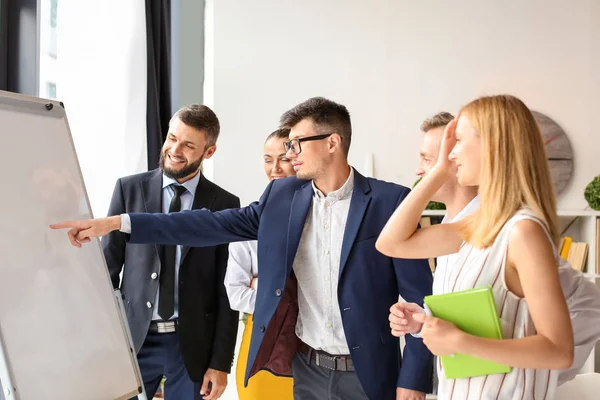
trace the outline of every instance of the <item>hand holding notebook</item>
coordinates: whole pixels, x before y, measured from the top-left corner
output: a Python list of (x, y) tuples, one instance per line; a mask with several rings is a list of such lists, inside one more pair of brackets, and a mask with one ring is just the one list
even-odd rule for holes
[(464, 332), (460, 330), (452, 323), (428, 314), (421, 313), (417, 315), (413, 315), (413, 320), (421, 322), (421, 328), (418, 336), (423, 338), (424, 343), (433, 354), (437, 356), (448, 356), (453, 357), (457, 351), (464, 336)]
[(428, 346), (435, 353), (441, 354), (441, 360), (446, 378), (451, 379), (462, 378), (510, 372), (510, 367), (486, 360), (463, 354), (453, 354), (453, 340), (457, 332), (456, 328), (471, 335), (495, 339), (503, 339), (491, 287), (487, 286), (479, 288), (440, 295), (426, 296), (424, 300), (425, 304), (435, 318), (431, 320), (424, 316), (414, 316), (422, 320), (435, 321), (435, 327), (424, 326), (424, 336), (427, 344), (427, 330), (436, 334), (432, 337)]

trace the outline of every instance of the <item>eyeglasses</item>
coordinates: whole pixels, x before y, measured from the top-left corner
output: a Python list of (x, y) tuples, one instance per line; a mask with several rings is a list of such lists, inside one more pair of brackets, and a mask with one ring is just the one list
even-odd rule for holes
[(326, 138), (332, 135), (333, 133), (317, 135), (298, 139), (293, 139), (283, 143), (284, 148), (286, 152), (291, 151), (296, 154), (301, 154), (302, 150), (300, 143), (302, 142), (309, 141), (321, 140)]

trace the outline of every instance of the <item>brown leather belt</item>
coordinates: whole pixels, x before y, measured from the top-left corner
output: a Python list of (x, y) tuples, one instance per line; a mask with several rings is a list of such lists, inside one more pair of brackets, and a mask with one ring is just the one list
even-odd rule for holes
[(172, 320), (170, 321), (151, 321), (149, 329), (149, 332), (156, 333), (171, 333), (176, 331), (177, 329), (177, 320)]
[(323, 368), (335, 371), (340, 371), (351, 372), (355, 371), (352, 359), (350, 355), (332, 355), (321, 350), (314, 349), (303, 342), (301, 342), (297, 351), (309, 357), (310, 361)]

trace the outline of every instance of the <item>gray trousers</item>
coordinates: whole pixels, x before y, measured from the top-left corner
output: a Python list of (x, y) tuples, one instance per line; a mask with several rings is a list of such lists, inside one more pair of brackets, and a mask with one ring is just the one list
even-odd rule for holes
[(294, 358), (292, 364), (294, 386), (293, 390), (294, 400), (369, 400), (362, 387), (355, 372), (334, 371), (316, 365), (310, 362), (309, 358), (303, 354), (297, 353)]

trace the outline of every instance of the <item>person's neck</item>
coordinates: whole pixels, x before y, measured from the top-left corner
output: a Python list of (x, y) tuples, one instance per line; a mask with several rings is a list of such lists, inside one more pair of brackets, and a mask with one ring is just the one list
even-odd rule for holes
[(183, 178), (175, 179), (179, 184), (182, 184), (192, 179), (197, 176), (200, 172), (200, 170), (199, 168), (196, 172), (189, 175)]
[(337, 166), (332, 166), (321, 176), (313, 180), (315, 186), (326, 196), (331, 192), (335, 191), (341, 188), (346, 182), (350, 174), (350, 168), (351, 168), (347, 162), (339, 164), (341, 165)]
[(477, 187), (459, 187), (454, 188), (448, 195), (448, 199), (441, 199), (441, 202), (445, 204), (446, 208), (446, 219), (451, 220), (454, 218), (477, 196)]

